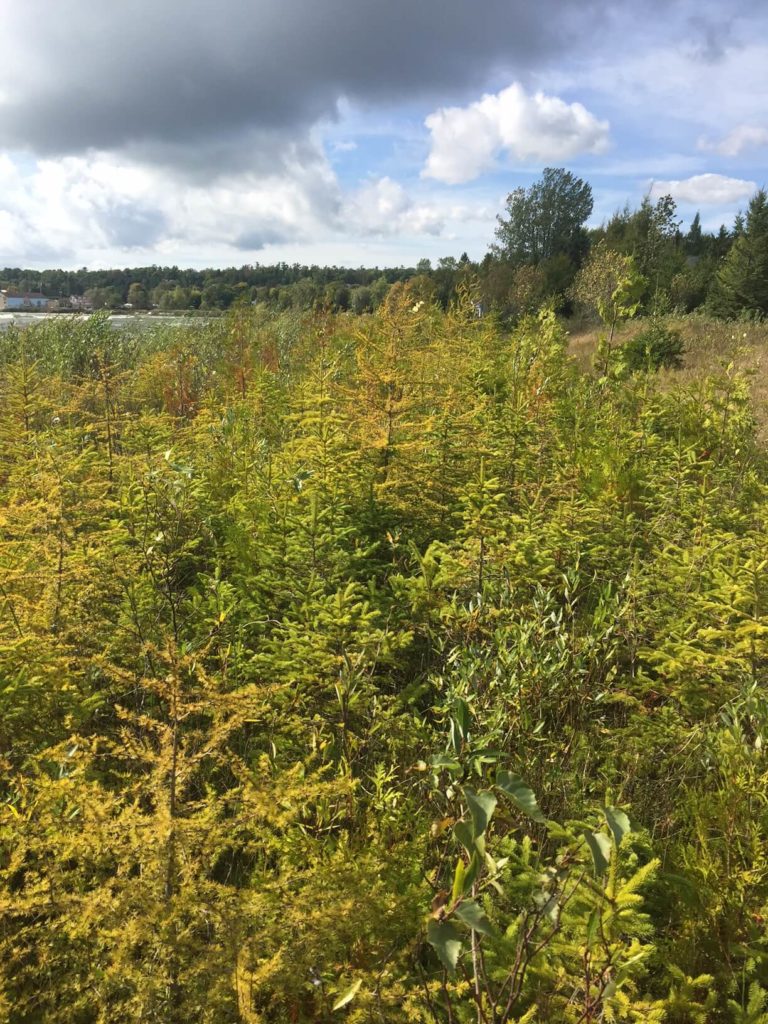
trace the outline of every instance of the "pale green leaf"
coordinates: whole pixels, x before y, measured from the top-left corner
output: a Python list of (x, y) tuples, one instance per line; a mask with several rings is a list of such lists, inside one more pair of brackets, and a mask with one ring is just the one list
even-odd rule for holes
[(497, 803), (496, 798), (490, 791), (485, 791), (476, 792), (469, 787), (464, 787), (464, 795), (472, 815), (474, 837), (476, 838), (482, 835), (486, 830)]
[(609, 865), (611, 852), (611, 841), (609, 837), (603, 833), (594, 833), (585, 831), (584, 837), (590, 849), (592, 856), (596, 875), (602, 875)]
[(606, 821), (613, 835), (616, 847), (620, 846), (623, 836), (631, 830), (630, 822), (626, 813), (618, 808), (612, 807), (606, 807), (604, 810)]
[(352, 1001), (362, 985), (362, 979), (357, 979), (350, 987), (347, 991), (334, 1002), (332, 1009), (334, 1011), (341, 1009)]

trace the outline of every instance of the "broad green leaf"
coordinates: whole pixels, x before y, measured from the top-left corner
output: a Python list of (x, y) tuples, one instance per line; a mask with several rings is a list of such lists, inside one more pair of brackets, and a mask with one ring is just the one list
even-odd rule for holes
[(625, 812), (617, 808), (607, 806), (604, 810), (606, 821), (613, 835), (616, 847), (620, 846), (623, 836), (630, 831), (631, 827), (628, 817)]
[(464, 795), (467, 801), (473, 821), (473, 831), (475, 839), (480, 836), (486, 831), (489, 822), (497, 803), (496, 798), (490, 791), (485, 790), (478, 793), (469, 787), (464, 787)]
[(592, 856), (596, 875), (602, 875), (608, 867), (611, 853), (611, 841), (608, 836), (603, 833), (597, 833), (585, 831), (584, 837), (590, 849)]
[(449, 972), (453, 975), (462, 947), (461, 935), (449, 923), (432, 919), (428, 922), (427, 935), (428, 940), (435, 950), (440, 960)]
[(521, 811), (536, 821), (544, 823), (545, 818), (538, 806), (535, 794), (524, 782), (520, 776), (502, 770), (496, 773), (496, 784), (513, 802)]
[(359, 979), (354, 982), (346, 992), (336, 1000), (331, 1009), (335, 1011), (342, 1008), (352, 1001), (362, 985), (362, 979)]
[(461, 821), (457, 821), (453, 828), (454, 835), (458, 840), (466, 849), (471, 856), (474, 849), (473, 835), (472, 830), (467, 822)]
[(473, 900), (463, 900), (455, 910), (455, 916), (466, 925), (474, 930), (491, 937), (494, 933), (493, 926), (485, 913), (479, 904)]

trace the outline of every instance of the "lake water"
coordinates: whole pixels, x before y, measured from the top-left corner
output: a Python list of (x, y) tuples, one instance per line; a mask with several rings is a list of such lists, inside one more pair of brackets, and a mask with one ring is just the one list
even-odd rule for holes
[[(135, 327), (143, 328), (161, 325), (179, 325), (204, 324), (209, 321), (207, 316), (186, 317), (182, 315), (163, 315), (134, 313), (130, 314), (115, 313), (110, 315), (109, 322), (114, 328)], [(10, 325), (29, 326), (50, 319), (75, 316), (79, 319), (86, 319), (88, 314), (61, 314), (14, 312), (0, 312), (0, 331), (7, 329)]]

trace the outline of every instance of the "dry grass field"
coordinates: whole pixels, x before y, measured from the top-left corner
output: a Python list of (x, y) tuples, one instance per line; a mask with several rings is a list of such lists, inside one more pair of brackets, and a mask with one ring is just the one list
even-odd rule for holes
[[(762, 438), (768, 442), (768, 323), (757, 324), (724, 322), (697, 315), (669, 317), (666, 322), (671, 327), (680, 331), (684, 341), (683, 365), (680, 369), (661, 371), (662, 379), (693, 382), (706, 375), (723, 370), (731, 364), (749, 375), (752, 382), (752, 395)], [(591, 367), (601, 329), (574, 325), (570, 333), (570, 351), (574, 359), (586, 370)], [(626, 342), (645, 327), (648, 321), (638, 320), (626, 324), (615, 336), (617, 345)]]

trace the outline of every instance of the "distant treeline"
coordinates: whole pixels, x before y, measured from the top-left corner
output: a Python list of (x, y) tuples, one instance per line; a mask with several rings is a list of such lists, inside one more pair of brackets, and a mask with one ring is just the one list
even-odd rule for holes
[(379, 303), (392, 284), (416, 275), (415, 268), (351, 268), (310, 266), (283, 262), (275, 265), (246, 265), (236, 268), (198, 270), (156, 266), (118, 269), (65, 271), (6, 268), (0, 272), (2, 287), (22, 292), (39, 291), (48, 296), (87, 296), (96, 308), (117, 307), (129, 302), (138, 308), (159, 308), (165, 310), (208, 309), (228, 309), (239, 301), (263, 302), (275, 308), (310, 308), (321, 302), (338, 309), (350, 308), (353, 293), (362, 291), (370, 307)]
[(7, 267), (0, 276), (4, 288), (41, 291), (48, 296), (84, 296), (97, 308), (114, 308), (129, 304), (135, 309), (186, 310), (225, 310), (238, 303), (262, 304), (274, 310), (323, 308), (335, 312), (374, 312), (393, 285), (406, 285), (416, 300), (430, 300), (447, 309), (462, 286), (470, 287), (481, 311), (497, 313), (510, 322), (549, 303), (559, 313), (570, 315), (579, 307), (578, 271), (592, 260), (630, 260), (629, 270), (642, 279), (638, 304), (644, 312), (690, 311), (702, 307), (720, 316), (768, 314), (768, 207), (764, 190), (755, 195), (745, 216), (739, 213), (730, 229), (723, 224), (716, 234), (703, 230), (699, 213), (684, 231), (673, 197), (645, 198), (636, 210), (626, 206), (596, 230), (584, 227), (593, 210), (592, 186), (563, 169), (549, 169), (528, 189), (518, 188), (507, 197), (506, 216), (499, 216), (495, 242), (480, 263), (467, 256), (420, 260), (415, 267), (379, 268), (325, 267), (283, 263), (267, 266), (256, 264), (238, 268), (197, 270), (155, 266), (120, 270), (33, 271)]

